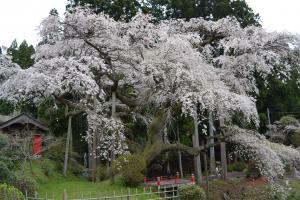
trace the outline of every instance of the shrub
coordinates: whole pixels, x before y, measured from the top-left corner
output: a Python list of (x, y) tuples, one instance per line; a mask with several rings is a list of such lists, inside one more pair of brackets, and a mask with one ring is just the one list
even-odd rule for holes
[(261, 176), (260, 170), (256, 167), (256, 163), (254, 162), (250, 162), (248, 165), (248, 167), (246, 173), (247, 178), (257, 178)]
[(13, 181), (13, 186), (20, 190), (23, 194), (24, 193), (27, 191), (27, 193), (29, 196), (33, 196), (38, 187), (38, 185), (36, 181), (32, 177), (23, 175), (21, 174), (16, 174)]
[(47, 159), (43, 159), (41, 162), (41, 168), (44, 174), (49, 177), (54, 175), (55, 173), (55, 167), (53, 163), (49, 160)]
[(108, 176), (107, 171), (107, 167), (104, 165), (99, 165), (101, 166), (97, 167), (96, 174), (97, 181), (101, 181), (105, 180)]
[(25, 200), (25, 198), (21, 191), (20, 191), (16, 188), (12, 186), (10, 186), (6, 184), (0, 184), (0, 199), (3, 200)]
[(290, 137), (290, 144), (297, 148), (298, 147), (300, 147), (300, 132), (295, 132), (297, 133), (293, 133)]
[[(51, 160), (56, 161), (56, 168), (55, 170), (61, 173), (63, 170), (64, 161), (65, 155), (65, 144), (63, 143), (59, 143), (46, 151), (45, 153), (45, 157), (49, 158)], [(76, 159), (78, 158), (79, 160), (79, 155), (76, 153), (74, 152), (73, 151), (69, 157), (68, 164), (68, 172), (77, 175), (81, 174), (83, 170), (83, 166), (78, 163)]]
[(138, 155), (135, 155), (130, 154), (123, 156), (119, 157), (115, 163), (114, 162), (114, 167), (115, 171), (120, 173), (126, 186), (130, 186), (134, 187), (141, 183), (143, 181), (144, 177), (144, 173), (146, 168), (146, 164), (145, 160), (142, 156)]
[(238, 162), (236, 163), (230, 164), (228, 167), (228, 171), (231, 172), (235, 171), (240, 172), (241, 172), (247, 168), (247, 165), (243, 162)]
[(205, 200), (206, 198), (206, 196), (204, 190), (200, 187), (196, 185), (186, 185), (184, 186), (180, 186), (178, 189), (178, 194), (179, 200)]
[(293, 116), (292, 115), (289, 115), (281, 117), (280, 121), (279, 119), (280, 123), (282, 123), (284, 125), (293, 125), (298, 126), (299, 124), (298, 120)]
[(0, 162), (0, 182), (8, 182), (8, 181), (12, 175), (12, 173), (9, 169), (6, 163), (5, 163), (1, 161)]

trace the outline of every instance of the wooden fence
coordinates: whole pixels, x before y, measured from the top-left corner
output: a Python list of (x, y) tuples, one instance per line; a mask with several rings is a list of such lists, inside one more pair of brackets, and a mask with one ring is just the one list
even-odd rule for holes
[[(121, 190), (123, 191), (113, 191), (113, 193), (112, 194), (92, 195), (92, 193), (87, 194), (87, 193), (82, 192), (78, 197), (74, 198), (74, 194), (69, 194), (67, 190), (64, 190), (63, 194), (60, 195), (60, 198), (54, 197), (54, 194), (47, 194), (40, 195), (36, 192), (34, 196), (35, 197), (31, 197), (26, 194), (25, 195), (25, 199), (28, 200), (163, 200), (167, 199), (172, 200), (177, 200), (178, 198), (178, 185), (171, 185), (173, 186), (165, 187), (167, 186), (161, 187), (152, 187), (146, 188), (145, 187), (143, 191), (141, 191), (137, 189), (128, 189), (127, 191)], [(72, 196), (72, 198), (68, 198), (68, 196)]]

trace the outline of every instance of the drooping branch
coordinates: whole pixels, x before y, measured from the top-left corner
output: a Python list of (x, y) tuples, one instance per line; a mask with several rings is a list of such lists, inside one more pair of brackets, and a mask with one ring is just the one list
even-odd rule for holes
[(155, 159), (156, 158), (163, 153), (170, 151), (176, 151), (180, 150), (180, 151), (188, 153), (190, 155), (191, 155), (195, 156), (200, 154), (203, 150), (220, 145), (221, 142), (216, 142), (213, 144), (205, 144), (204, 146), (202, 145), (198, 148), (191, 147), (183, 144), (181, 143), (166, 144), (161, 142), (157, 142), (157, 143), (150, 145), (152, 146), (144, 151), (144, 155), (146, 159), (147, 165), (151, 164)]

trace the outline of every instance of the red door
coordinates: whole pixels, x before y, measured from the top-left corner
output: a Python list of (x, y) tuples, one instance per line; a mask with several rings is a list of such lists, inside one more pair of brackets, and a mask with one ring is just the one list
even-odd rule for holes
[(39, 134), (35, 134), (33, 137), (33, 156), (40, 156), (42, 151), (42, 136)]

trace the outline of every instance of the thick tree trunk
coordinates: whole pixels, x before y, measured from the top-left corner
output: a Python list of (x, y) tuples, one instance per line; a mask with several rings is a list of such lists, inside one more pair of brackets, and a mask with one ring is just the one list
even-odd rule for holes
[[(212, 174), (216, 174), (215, 155), (215, 149), (213, 145), (211, 148), (210, 146), (210, 171)], [(209, 111), (209, 130), (210, 144), (212, 145), (214, 144), (214, 140), (213, 136), (214, 138), (213, 123), (213, 116), (212, 111)]]
[[(157, 111), (150, 125), (149, 124), (148, 134), (148, 138), (147, 142), (146, 147), (142, 153), (142, 156), (145, 158), (146, 166), (150, 166), (153, 161), (160, 155), (163, 153), (170, 151), (178, 151), (185, 152), (189, 154), (199, 158), (197, 161), (199, 163), (197, 164), (198, 170), (197, 169), (199, 175), (200, 173), (198, 180), (200, 183), (202, 180), (202, 176), (200, 156), (201, 151), (212, 146), (209, 144), (204, 145), (206, 146), (200, 146), (199, 144), (199, 137), (197, 137), (198, 139), (198, 143), (190, 147), (180, 143), (170, 144), (166, 144), (163, 142), (162, 135), (163, 129), (165, 125), (166, 119), (166, 115), (163, 109)], [(198, 126), (195, 126), (196, 131), (198, 134)], [(215, 142), (214, 145), (219, 145), (219, 142)]]
[(64, 169), (63, 173), (65, 177), (67, 174), (68, 161), (69, 157), (69, 153), (70, 141), (70, 137), (72, 133), (72, 116), (69, 116), (68, 119), (68, 125), (67, 136), (66, 143), (65, 154), (64, 165)]
[[(200, 154), (199, 154), (195, 156), (194, 155), (195, 172), (197, 180), (197, 184), (202, 184), (202, 178), (201, 161)], [(194, 118), (194, 128), (193, 143), (193, 147), (196, 148), (200, 148), (199, 140), (198, 123), (197, 110), (196, 112), (196, 116)]]

